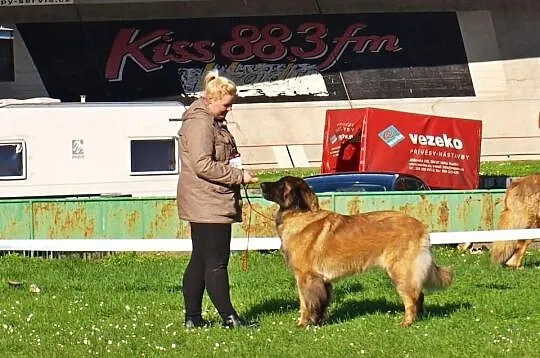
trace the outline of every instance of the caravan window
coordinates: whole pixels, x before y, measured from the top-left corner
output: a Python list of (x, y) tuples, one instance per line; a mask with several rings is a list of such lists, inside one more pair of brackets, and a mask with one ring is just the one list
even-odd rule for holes
[(26, 147), (24, 141), (0, 141), (0, 180), (26, 179)]
[(131, 175), (170, 174), (178, 174), (178, 168), (177, 162), (178, 144), (177, 139), (173, 137), (165, 138), (139, 138), (130, 140), (131, 170)]

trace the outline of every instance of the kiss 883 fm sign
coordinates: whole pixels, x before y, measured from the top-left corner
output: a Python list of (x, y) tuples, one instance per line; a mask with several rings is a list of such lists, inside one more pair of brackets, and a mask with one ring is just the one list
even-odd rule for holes
[(206, 71), (216, 68), (236, 82), (240, 91), (240, 102), (261, 102), (335, 100), (351, 99), (450, 96), (472, 96), (474, 92), (456, 13), (442, 12), (438, 13), (383, 13), (298, 16), (226, 18), (65, 23), (17, 24), (19, 29), (50, 95), (65, 100), (77, 100), (80, 94), (86, 94), (89, 101), (114, 101), (158, 98), (183, 94), (188, 98), (194, 99), (202, 89), (202, 77)]

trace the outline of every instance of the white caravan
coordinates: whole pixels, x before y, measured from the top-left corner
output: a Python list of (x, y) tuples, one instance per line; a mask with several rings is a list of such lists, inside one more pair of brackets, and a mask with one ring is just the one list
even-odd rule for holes
[(55, 103), (51, 100), (46, 103), (10, 102), (5, 100), (0, 105), (0, 198), (43, 197), (77, 197), (107, 195), (132, 196), (175, 196), (179, 170), (177, 134), (185, 108), (180, 102), (80, 103)]

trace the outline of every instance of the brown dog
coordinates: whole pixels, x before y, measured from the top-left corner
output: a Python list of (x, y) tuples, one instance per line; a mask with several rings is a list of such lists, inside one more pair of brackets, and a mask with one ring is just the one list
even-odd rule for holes
[(363, 272), (373, 266), (379, 266), (386, 270), (402, 299), (405, 307), (405, 314), (401, 326), (410, 326), (423, 311), (423, 288), (444, 288), (452, 283), (452, 271), (448, 268), (440, 268), (435, 264), (431, 254), (429, 237), (423, 224), (414, 218), (395, 211), (379, 211), (350, 216), (320, 209), (317, 197), (303, 179), (287, 176), (276, 182), (262, 182), (261, 187), (264, 198), (277, 203), (279, 207), (276, 217), (277, 230), (281, 240), (281, 247), (288, 265), (294, 273), (300, 300), (300, 312), (299, 325), (303, 327), (312, 324), (321, 324), (325, 317), (331, 300), (331, 282), (336, 279)]
[[(500, 217), (498, 229), (517, 229), (540, 228), (540, 174), (526, 176), (522, 180), (512, 182), (506, 192), (504, 200), (505, 205)], [(534, 240), (515, 240), (513, 241), (503, 241), (495, 242), (492, 247), (491, 258), (492, 262), (514, 268), (520, 267), (527, 248)]]

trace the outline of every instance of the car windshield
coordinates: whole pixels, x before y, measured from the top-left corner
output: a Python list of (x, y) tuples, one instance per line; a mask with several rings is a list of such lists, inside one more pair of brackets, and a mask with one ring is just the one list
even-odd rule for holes
[(306, 178), (306, 181), (315, 193), (334, 192), (375, 192), (386, 191), (388, 190), (384, 185), (372, 183), (363, 183), (356, 180), (346, 180), (339, 178), (324, 178)]
[(371, 184), (356, 183), (352, 185), (347, 187), (339, 187), (333, 190), (328, 190), (326, 191), (347, 192), (373, 192), (386, 191), (385, 187), (381, 185)]

